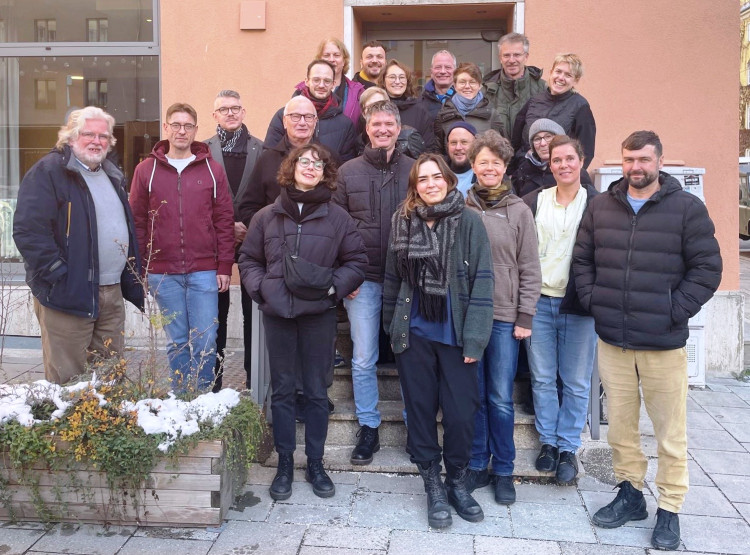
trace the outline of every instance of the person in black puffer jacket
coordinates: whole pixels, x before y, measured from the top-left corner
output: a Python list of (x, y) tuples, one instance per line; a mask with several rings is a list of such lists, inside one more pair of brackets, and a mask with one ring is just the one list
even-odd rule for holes
[[(305, 451), (308, 459), (306, 480), (312, 483), (313, 492), (320, 497), (333, 497), (335, 489), (322, 464), (329, 415), (326, 388), (326, 375), (333, 362), (333, 346), (336, 329), (336, 303), (359, 287), (364, 280), (367, 259), (364, 244), (353, 220), (342, 208), (331, 202), (331, 190), (335, 187), (336, 169), (327, 148), (317, 145), (305, 145), (292, 150), (282, 163), (279, 173), (280, 195), (273, 204), (265, 207), (253, 217), (240, 252), (239, 265), (243, 284), (263, 314), (271, 373), (274, 446), (279, 455), (278, 471), (269, 489), (274, 500), (288, 499), (292, 492), (295, 440), (295, 394), (296, 368), (301, 360), (306, 409)], [(291, 292), (285, 265), (289, 254), (331, 271), (331, 278), (315, 298)]]
[[(433, 119), (416, 93), (416, 84), (411, 68), (394, 59), (389, 61), (378, 79), (378, 86), (386, 90), (391, 101), (399, 107), (402, 129), (407, 126), (416, 129), (423, 139), (425, 147), (423, 151), (434, 143)], [(410, 156), (421, 153), (411, 152)]]
[(481, 90), (482, 76), (478, 67), (472, 63), (461, 63), (454, 73), (454, 77), (456, 93), (450, 98), (445, 101), (444, 105), (437, 114), (434, 124), (435, 139), (432, 150), (443, 154), (447, 153), (446, 137), (449, 130), (456, 121), (465, 121), (474, 126), (478, 134), (491, 128), (497, 131), (507, 138), (509, 131), (502, 128), (502, 124), (496, 115), (496, 110), (484, 96)]
[[(584, 153), (584, 168), (587, 168), (593, 159), (595, 150), (596, 124), (588, 101), (574, 89), (583, 74), (583, 64), (576, 54), (559, 54), (554, 60), (547, 90), (532, 97), (522, 109), (515, 121), (511, 141), (516, 153), (516, 161), (520, 161), (529, 149), (529, 135), (530, 127), (537, 119), (546, 118), (553, 120), (563, 128), (566, 135), (576, 139), (581, 143)], [(511, 169), (515, 170), (515, 163)]]

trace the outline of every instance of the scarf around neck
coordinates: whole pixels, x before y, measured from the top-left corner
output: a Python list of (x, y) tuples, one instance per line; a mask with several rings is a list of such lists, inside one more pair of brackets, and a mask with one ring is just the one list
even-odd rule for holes
[(503, 199), (512, 192), (511, 182), (508, 180), (503, 180), (498, 186), (491, 188), (482, 187), (479, 183), (475, 183), (472, 188), (481, 204), (484, 209), (494, 207)]
[(235, 131), (227, 131), (217, 125), (217, 134), (219, 138), (222, 152), (224, 153), (245, 154), (249, 135), (249, 131), (243, 123), (240, 128)]
[(451, 100), (453, 104), (462, 116), (464, 117), (478, 106), (478, 105), (484, 97), (481, 89), (473, 99), (469, 99), (457, 93), (452, 96)]
[(312, 102), (315, 107), (317, 114), (319, 118), (328, 110), (339, 105), (337, 96), (333, 93), (328, 96), (327, 99), (323, 100), (318, 99), (311, 95), (308, 87), (304, 87), (301, 91), (301, 94)]
[[(446, 297), (448, 293), (448, 271), (457, 228), (465, 205), (463, 195), (456, 189), (452, 189), (440, 203), (430, 206), (418, 206), (409, 217), (404, 217), (398, 212), (394, 215), (392, 248), (397, 256), (397, 272), (413, 288), (418, 289), (420, 314), (429, 321), (442, 322), (446, 320)], [(428, 219), (435, 222), (431, 229), (427, 224)]]
[[(299, 223), (317, 208), (321, 204), (325, 204), (329, 202), (332, 196), (332, 191), (327, 187), (323, 185), (319, 185), (309, 191), (302, 191), (292, 186), (281, 188), (280, 195), (282, 206), (295, 222)], [(303, 204), (301, 213), (298, 205), (299, 203)]]

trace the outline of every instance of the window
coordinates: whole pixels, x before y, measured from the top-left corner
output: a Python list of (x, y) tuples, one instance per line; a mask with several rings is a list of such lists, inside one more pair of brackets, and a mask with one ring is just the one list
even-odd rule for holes
[(35, 20), (36, 34), (36, 42), (54, 42), (56, 39), (56, 19), (39, 19)]
[(85, 105), (94, 105), (106, 110), (107, 104), (107, 91), (108, 83), (106, 79), (99, 80), (88, 80), (86, 83), (86, 98)]
[(108, 42), (108, 19), (104, 18), (100, 18), (98, 19), (87, 19), (87, 38), (88, 42)]
[(35, 100), (35, 109), (56, 109), (56, 81), (53, 79), (35, 79), (35, 89), (36, 93)]

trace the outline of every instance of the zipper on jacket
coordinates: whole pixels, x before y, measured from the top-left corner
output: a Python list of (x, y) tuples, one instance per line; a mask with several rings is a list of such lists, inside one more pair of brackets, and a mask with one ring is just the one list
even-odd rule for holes
[(185, 254), (184, 233), (184, 218), (182, 202), (181, 185), (181, 172), (177, 172), (178, 176), (177, 188), (178, 192), (179, 219), (180, 237), (181, 260), (183, 267), (183, 273), (187, 273)]
[(71, 223), (72, 201), (68, 201), (67, 206), (67, 214), (66, 237), (66, 248), (69, 248), (69, 240)]
[(628, 251), (626, 260), (625, 283), (623, 289), (623, 348), (627, 348), (628, 344), (627, 338), (628, 336), (628, 323), (629, 299), (628, 292), (630, 269), (630, 265), (632, 254), (633, 244), (637, 221), (637, 216), (634, 212), (631, 221), (631, 230), (628, 245)]
[(375, 186), (374, 179), (371, 179), (370, 186), (370, 200), (371, 222), (375, 222), (375, 196)]
[[(90, 248), (90, 263), (88, 271), (88, 280), (91, 285), (92, 297), (92, 307), (88, 317), (93, 318), (96, 311), (96, 298), (98, 295), (98, 286), (95, 291), (93, 286), (94, 260), (94, 250), (98, 248), (98, 244), (93, 235), (93, 229), (90, 218), (88, 221), (92, 248)], [(88, 214), (92, 214), (91, 200), (91, 196), (87, 189), (86, 200), (88, 207)]]

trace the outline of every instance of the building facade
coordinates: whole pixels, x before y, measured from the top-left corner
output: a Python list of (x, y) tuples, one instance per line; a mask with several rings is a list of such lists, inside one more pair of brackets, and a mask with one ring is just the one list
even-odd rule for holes
[(484, 72), (497, 68), (497, 39), (507, 31), (525, 32), (531, 42), (529, 64), (543, 68), (546, 78), (556, 52), (575, 52), (583, 58), (585, 72), (578, 87), (589, 101), (597, 121), (596, 151), (590, 170), (620, 161), (620, 143), (633, 129), (652, 129), (660, 133), (668, 162), (706, 169), (704, 193), (724, 255), (724, 275), (720, 291), (707, 309), (707, 371), (726, 374), (742, 369), (742, 301), (740, 296), (736, 199), (738, 118), (733, 117), (740, 102), (736, 78), (737, 66), (743, 67), (741, 83), (747, 86), (747, 5), (742, 5), (742, 56), (736, 28), (741, 16), (736, 3), (699, 0), (630, 1), (600, 0), (594, 9), (588, 0), (451, 1), (441, 0), (310, 0), (304, 3), (279, 0), (56, 0), (0, 0), (0, 215), (0, 255), (11, 261), (18, 257), (7, 230), (19, 182), (25, 171), (54, 144), (56, 133), (68, 110), (88, 104), (99, 104), (117, 118), (118, 152), (127, 175), (159, 137), (159, 123), (167, 106), (176, 101), (188, 102), (198, 109), (199, 140), (215, 133), (211, 111), (217, 90), (228, 88), (242, 92), (250, 132), (262, 138), (273, 113), (287, 101), (323, 37), (341, 37), (351, 52), (350, 74), (359, 70), (360, 44), (375, 39), (387, 44), (388, 54), (414, 67), (420, 84), (429, 78), (430, 57), (438, 50), (449, 49), (462, 61), (475, 61)]

